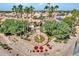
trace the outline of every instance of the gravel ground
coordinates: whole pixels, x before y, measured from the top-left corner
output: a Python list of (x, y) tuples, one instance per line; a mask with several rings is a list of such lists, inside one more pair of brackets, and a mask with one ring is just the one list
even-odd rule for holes
[[(0, 56), (15, 56), (18, 55), (18, 54), (22, 56), (38, 55), (39, 56), (39, 55), (42, 55), (43, 56), (43, 55), (51, 55), (52, 56), (52, 55), (59, 55), (60, 57), (62, 54), (63, 56), (74, 55), (72, 54), (76, 40), (76, 37), (75, 38), (73, 36), (72, 39), (68, 41), (68, 43), (67, 44), (63, 44), (63, 43), (56, 43), (52, 41), (49, 42), (50, 45), (52, 45), (52, 47), (53, 49), (47, 52), (47, 53), (34, 53), (29, 50), (32, 50), (34, 46), (33, 45), (33, 44), (27, 41), (19, 38), (20, 37), (12, 36), (9, 38), (9, 41), (8, 38), (5, 37), (5, 38), (0, 38), (0, 41), (4, 42), (5, 43), (4, 41), (6, 41), (7, 44), (9, 45), (9, 47), (11, 47), (12, 49), (10, 54), (10, 51), (7, 50), (2, 48), (0, 45)], [(79, 55), (79, 53), (76, 53), (75, 55)], [(16, 38), (16, 39), (12, 39), (12, 38)], [(79, 33), (77, 34), (78, 37)], [(78, 29), (77, 31), (79, 31)], [(8, 42), (10, 42), (8, 43)], [(4, 36), (3, 37), (4, 37)], [(78, 48), (79, 48), (79, 47)]]
[(1, 47), (0, 48), (0, 56), (11, 56), (13, 54), (10, 53), (8, 53), (10, 52), (6, 50)]

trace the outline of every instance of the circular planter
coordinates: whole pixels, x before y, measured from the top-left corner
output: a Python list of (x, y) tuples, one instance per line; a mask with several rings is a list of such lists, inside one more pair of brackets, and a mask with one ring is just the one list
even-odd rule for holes
[(36, 46), (40, 45), (40, 46), (44, 45), (48, 42), (48, 38), (47, 35), (41, 32), (39, 33), (37, 33), (33, 34), (33, 35), (31, 39), (33, 41), (30, 41), (34, 44), (32, 45), (38, 45)]

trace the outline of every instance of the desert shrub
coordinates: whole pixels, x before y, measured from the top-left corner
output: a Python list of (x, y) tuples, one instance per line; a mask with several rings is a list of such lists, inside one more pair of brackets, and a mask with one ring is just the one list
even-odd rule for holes
[(74, 9), (71, 11), (72, 16), (70, 17), (65, 17), (63, 21), (67, 23), (67, 25), (68, 23), (70, 27), (74, 27), (78, 22), (78, 19), (77, 19), (79, 15), (78, 12), (78, 10)]
[(54, 33), (55, 35), (54, 36), (59, 39), (68, 39), (71, 32), (71, 29), (68, 24), (64, 22), (60, 22), (55, 32)]
[(65, 22), (71, 27), (74, 26), (76, 19), (73, 17), (66, 17), (62, 20)]
[(75, 17), (79, 16), (78, 10), (74, 9), (71, 11), (72, 17), (77, 18)]
[(15, 34), (24, 32), (25, 31), (25, 27), (28, 25), (26, 25), (27, 23), (27, 22), (19, 20), (9, 19), (7, 19), (1, 24), (0, 31), (2, 33)]
[(41, 26), (41, 31), (45, 32), (47, 35), (52, 36), (53, 34), (53, 30), (55, 30), (57, 28), (58, 24), (58, 22), (54, 21), (46, 21), (48, 22), (44, 22), (46, 23)]
[(70, 26), (66, 23), (62, 21), (61, 22), (53, 21), (49, 21), (47, 22), (41, 26), (41, 31), (42, 31), (48, 35), (49, 36), (53, 36), (57, 38), (58, 39), (65, 39), (69, 38), (69, 36), (71, 32), (71, 27), (68, 27)]

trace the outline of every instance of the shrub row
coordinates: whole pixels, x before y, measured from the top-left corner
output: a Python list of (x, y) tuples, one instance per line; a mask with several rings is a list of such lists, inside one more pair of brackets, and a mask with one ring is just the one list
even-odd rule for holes
[(2, 33), (4, 33), (7, 34), (5, 33), (10, 34), (14, 34), (21, 33), (25, 31), (27, 26), (27, 22), (26, 21), (18, 20), (11, 19), (7, 19), (3, 22), (2, 23), (1, 25), (0, 23), (0, 32)]

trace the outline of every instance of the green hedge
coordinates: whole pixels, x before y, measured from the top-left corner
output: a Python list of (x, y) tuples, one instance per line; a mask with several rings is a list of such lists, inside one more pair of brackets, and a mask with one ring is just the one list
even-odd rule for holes
[(3, 33), (9, 33), (14, 34), (24, 32), (27, 25), (27, 22), (25, 21), (17, 20), (11, 19), (7, 19), (3, 22), (2, 23), (0, 27), (0, 32)]
[(66, 17), (62, 20), (65, 22), (71, 27), (74, 26), (76, 19), (73, 17)]
[(71, 32), (71, 27), (68, 27), (70, 26), (66, 23), (62, 21), (61, 22), (53, 21), (47, 21), (49, 22), (44, 22), (46, 23), (42, 25), (41, 30), (42, 31), (48, 35), (49, 36), (54, 36), (59, 39), (64, 39), (69, 38), (69, 36)]

